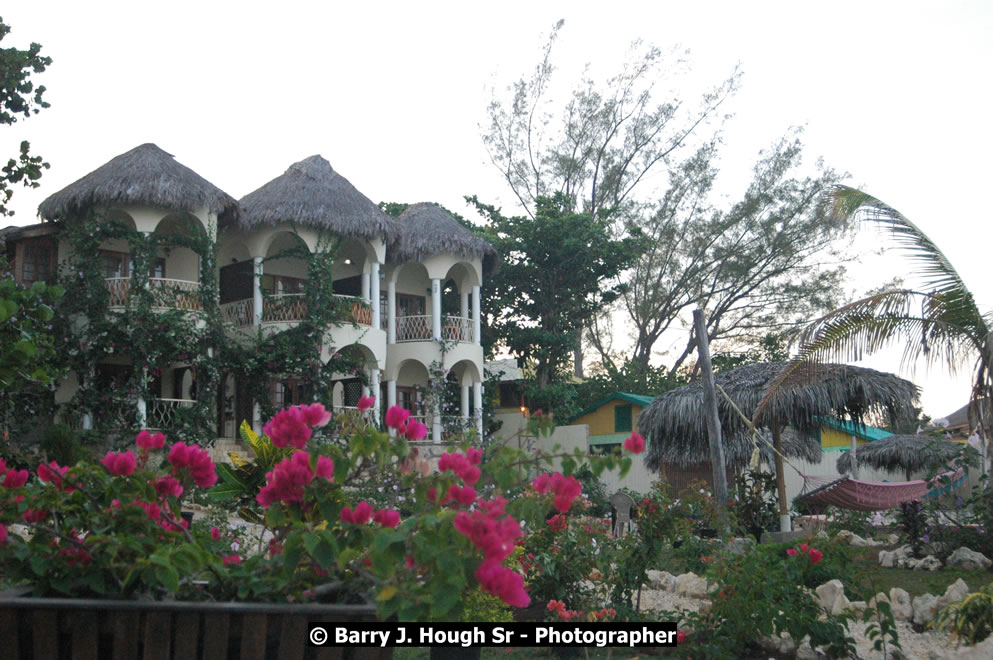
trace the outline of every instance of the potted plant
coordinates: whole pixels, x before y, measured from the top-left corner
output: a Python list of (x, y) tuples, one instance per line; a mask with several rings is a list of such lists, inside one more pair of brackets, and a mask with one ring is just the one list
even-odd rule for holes
[[(239, 469), (215, 466), (205, 449), (141, 431), (133, 448), (69, 467), (52, 462), (30, 469), (8, 463), (0, 469), (0, 580), (21, 590), (0, 596), (0, 642), (28, 657), (31, 651), (67, 653), (60, 645), (85, 645), (104, 656), (108, 644), (121, 645), (121, 657), (134, 657), (139, 649), (216, 648), (262, 658), (284, 639), (296, 638), (290, 657), (306, 646), (302, 631), (307, 620), (365, 619), (454, 620), (460, 616), (465, 593), (478, 587), (516, 608), (530, 603), (521, 575), (506, 562), (522, 532), (521, 520), (537, 523), (550, 506), (567, 510), (581, 489), (573, 477), (559, 472), (523, 479), (522, 465), (536, 465), (536, 457), (508, 447), (494, 448), (483, 461), (483, 451), (466, 445), (445, 455), (432, 467), (407, 444), (425, 436), (426, 428), (397, 406), (385, 413), (387, 431), (376, 428), (362, 416), (373, 404), (367, 396), (358, 408), (330, 427), (331, 414), (320, 404), (285, 408), (264, 426), (264, 436), (250, 436), (263, 453)], [(183, 503), (196, 491), (210, 491), (236, 508), (253, 499), (262, 527), (256, 544), (233, 547), (223, 530), (185, 523), (181, 515)], [(373, 474), (396, 487), (375, 503), (359, 496)], [(630, 466), (630, 458), (590, 457), (594, 470)], [(563, 460), (563, 470), (570, 473), (579, 460), (571, 455)], [(56, 613), (66, 603), (84, 604), (73, 613)], [(265, 469), (264, 478), (254, 481), (243, 477), (253, 470)], [(212, 638), (225, 620), (231, 636)], [(99, 607), (114, 616), (96, 616)]]

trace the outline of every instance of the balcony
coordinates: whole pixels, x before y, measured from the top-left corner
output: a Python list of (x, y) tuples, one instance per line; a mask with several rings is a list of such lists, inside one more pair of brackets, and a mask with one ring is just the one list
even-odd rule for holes
[[(305, 319), (307, 312), (304, 294), (276, 294), (263, 296), (262, 315), (261, 323), (297, 323)], [(252, 298), (235, 301), (220, 305), (222, 315), (225, 321), (235, 327), (246, 327), (254, 324), (254, 302)], [(353, 297), (339, 295), (335, 297), (350, 305), (350, 320), (361, 325), (372, 326), (372, 311), (368, 304)]]
[(196, 406), (196, 400), (179, 399), (153, 398), (147, 400), (146, 409), (146, 427), (150, 430), (168, 430), (177, 428), (183, 423), (181, 411)]
[[(432, 317), (428, 315), (397, 316), (396, 335), (396, 343), (427, 341), (432, 341)], [(463, 343), (473, 343), (473, 324), (470, 318), (445, 315), (441, 320), (441, 334), (442, 340)]]
[[(175, 309), (193, 311), (202, 311), (199, 282), (167, 278), (148, 278), (148, 288), (152, 295), (152, 307), (156, 309)], [(116, 277), (105, 279), (109, 294), (109, 301), (108, 305), (110, 309), (122, 309), (127, 307), (131, 304), (132, 292), (135, 281), (130, 278)]]

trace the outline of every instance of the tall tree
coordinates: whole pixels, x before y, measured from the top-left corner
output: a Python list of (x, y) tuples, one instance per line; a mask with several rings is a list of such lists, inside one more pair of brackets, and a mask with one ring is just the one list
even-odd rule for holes
[[(11, 125), (21, 118), (27, 118), (50, 106), (43, 98), (45, 86), (35, 87), (30, 75), (42, 73), (51, 63), (51, 58), (40, 55), (41, 46), (33, 42), (26, 51), (13, 48), (0, 48), (0, 124)], [(0, 216), (10, 216), (14, 213), (6, 207), (13, 194), (13, 186), (19, 183), (27, 187), (37, 187), (43, 170), (50, 166), (40, 157), (31, 155), (29, 141), (21, 141), (18, 157), (9, 159), (0, 176)], [(10, 28), (0, 19), (0, 42), (10, 32)]]
[[(642, 216), (641, 224), (648, 246), (629, 274), (622, 307), (630, 322), (634, 346), (629, 357), (637, 370), (646, 372), (658, 341), (670, 330), (684, 329), (691, 309), (700, 306), (706, 311), (709, 341), (721, 345), (759, 345), (767, 335), (781, 336), (839, 304), (844, 269), (836, 245), (850, 225), (847, 218), (825, 212), (824, 194), (840, 177), (819, 163), (816, 176), (797, 177), (804, 147), (795, 132), (779, 140), (755, 165), (753, 180), (742, 199), (724, 211), (716, 208), (710, 198), (717, 171), (713, 164), (717, 152), (714, 144), (706, 145), (670, 173), (670, 186), (660, 201)], [(619, 368), (602, 333), (591, 333), (607, 370)], [(673, 357), (672, 370), (678, 371), (696, 348), (692, 335)]]
[(570, 211), (569, 201), (563, 193), (548, 198), (538, 197), (535, 216), (504, 216), (499, 209), (469, 198), (484, 218), (486, 237), (496, 249), (502, 260), (499, 270), (488, 278), (483, 285), (490, 336), (489, 341), (503, 346), (525, 360), (534, 370), (537, 386), (544, 387), (559, 380), (575, 346), (576, 332), (593, 312), (616, 299), (622, 288), (610, 284), (633, 260), (640, 248), (638, 238), (612, 238), (609, 218)]

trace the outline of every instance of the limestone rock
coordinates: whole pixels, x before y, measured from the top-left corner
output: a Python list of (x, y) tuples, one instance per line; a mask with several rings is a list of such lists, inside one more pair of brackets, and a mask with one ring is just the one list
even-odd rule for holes
[(887, 545), (896, 545), (899, 541), (899, 535), (892, 533), (886, 537), (886, 541)]
[(690, 572), (679, 576), (675, 579), (675, 592), (679, 595), (695, 598), (706, 598), (708, 589), (706, 580), (698, 576), (694, 573)]
[(867, 608), (867, 603), (864, 601), (851, 601), (849, 609), (860, 613), (864, 612)]
[(676, 580), (675, 576), (665, 571), (651, 570), (647, 570), (648, 583), (652, 588), (659, 589), (666, 591), (671, 591), (675, 588)]
[(947, 587), (943, 595), (939, 599), (939, 608), (954, 603), (959, 602), (965, 599), (969, 592), (969, 586), (960, 578)]
[(830, 537), (828, 533), (824, 530), (820, 530), (816, 535), (816, 538), (823, 539), (829, 539)]
[(808, 640), (805, 640), (797, 649), (795, 658), (798, 660), (819, 660), (820, 656), (817, 651), (813, 649)]
[(836, 538), (840, 541), (845, 542), (850, 542), (851, 537), (855, 535), (849, 530), (841, 530), (836, 534)]
[(836, 605), (843, 598), (846, 607), (849, 600), (845, 597), (843, 584), (838, 579), (833, 579), (821, 585), (816, 588), (817, 599), (820, 607), (827, 612), (835, 614)]
[(923, 570), (934, 571), (940, 569), (942, 565), (941, 561), (936, 557), (932, 555), (929, 555), (922, 559), (918, 560), (913, 568), (915, 570)]
[(756, 544), (754, 539), (750, 537), (745, 537), (741, 538), (735, 538), (728, 542), (726, 548), (731, 554), (740, 555), (746, 554)]
[(911, 599), (907, 591), (897, 587), (892, 587), (889, 593), (889, 600), (895, 620), (912, 621), (913, 617), (913, 607)]
[(984, 641), (974, 646), (968, 647), (963, 647), (947, 651), (942, 655), (937, 657), (949, 660), (989, 660), (993, 655), (993, 634)]
[(948, 558), (946, 562), (949, 567), (959, 567), (965, 570), (975, 570), (988, 569), (993, 562), (983, 554), (962, 546), (955, 550)]
[(915, 597), (912, 602), (913, 612), (913, 623), (920, 625), (926, 624), (933, 619), (939, 608), (938, 598), (929, 593)]
[(847, 542), (852, 546), (857, 547), (874, 547), (882, 544), (881, 543), (872, 539), (866, 539), (852, 533)]

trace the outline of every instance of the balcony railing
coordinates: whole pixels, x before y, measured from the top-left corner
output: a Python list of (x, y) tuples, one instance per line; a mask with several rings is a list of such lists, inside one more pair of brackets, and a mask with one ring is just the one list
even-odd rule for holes
[(244, 299), (219, 305), (224, 321), (236, 327), (244, 327), (253, 325), (254, 321), (254, 306), (253, 299)]
[(174, 429), (180, 421), (178, 411), (196, 406), (196, 400), (153, 398), (148, 400), (146, 406), (147, 428), (151, 430)]
[(265, 296), (263, 300), (262, 323), (280, 322), (298, 322), (304, 320), (306, 313), (306, 302), (303, 294), (278, 294)]
[[(397, 317), (396, 336), (397, 343), (420, 341), (430, 341), (432, 337), (432, 317), (428, 315), (414, 315)], [(448, 316), (442, 316), (442, 339), (446, 341), (453, 341), (467, 343), (473, 343), (473, 325), (470, 319), (464, 317)]]
[(337, 295), (336, 293), (335, 297), (346, 301), (351, 301), (351, 316), (354, 321), (361, 325), (372, 326), (372, 309), (366, 302), (351, 296)]
[[(197, 311), (202, 310), (202, 304), (199, 293), (200, 286), (198, 282), (169, 278), (149, 278), (148, 287), (152, 295), (152, 304), (155, 309), (175, 309)], [(134, 286), (134, 281), (130, 278), (117, 277), (105, 279), (109, 292), (109, 308), (123, 308), (128, 307)]]

